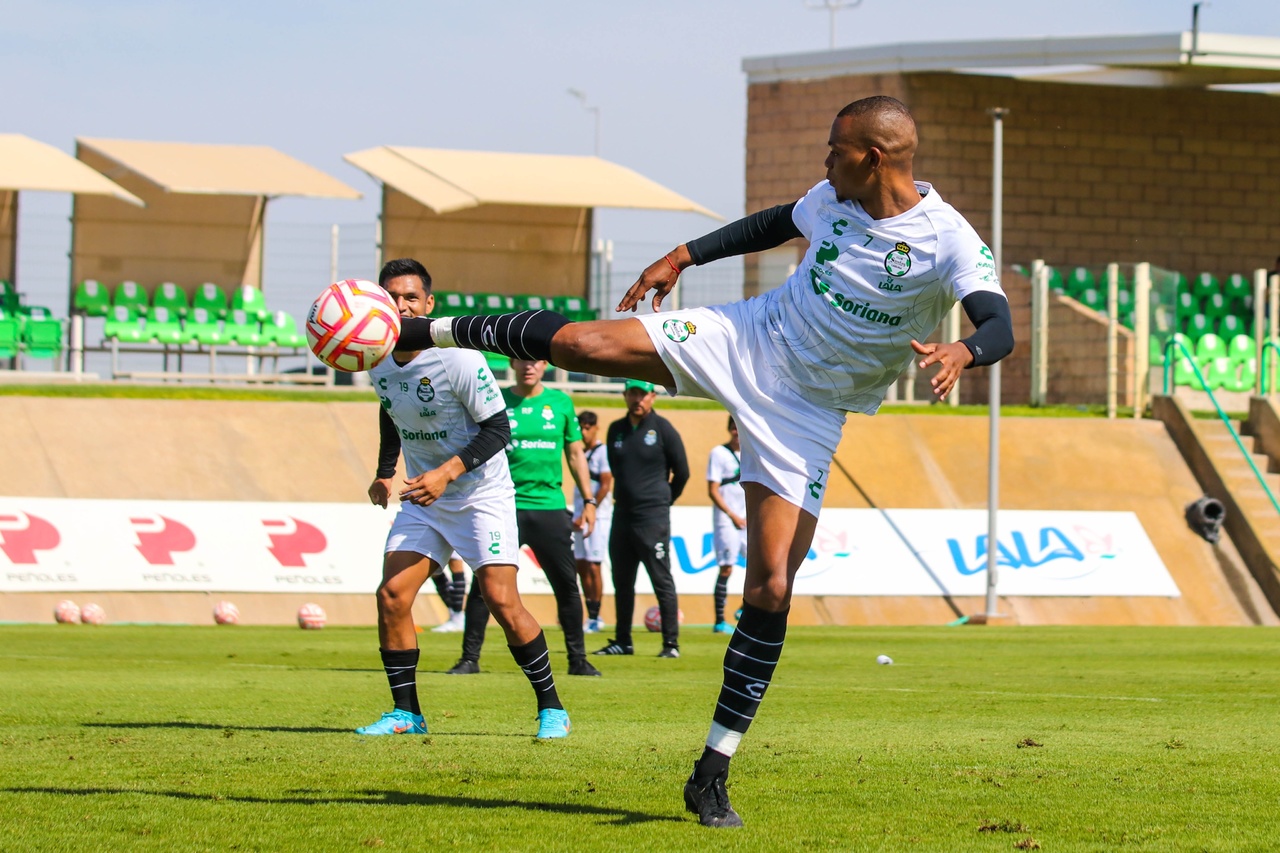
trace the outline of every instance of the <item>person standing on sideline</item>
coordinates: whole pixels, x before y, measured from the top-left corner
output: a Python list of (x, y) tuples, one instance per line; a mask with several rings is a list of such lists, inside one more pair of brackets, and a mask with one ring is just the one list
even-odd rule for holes
[[(513, 359), (511, 366), (516, 385), (501, 391), (512, 433), (506, 456), (516, 488), (516, 514), (519, 542), (529, 546), (552, 587), (568, 654), (568, 675), (597, 676), (602, 675), (586, 658), (582, 603), (577, 584), (572, 538), (575, 527), (590, 535), (596, 515), (595, 499), (587, 500), (578, 516), (569, 515), (563, 491), (563, 457), (579, 490), (591, 488), (587, 462), (572, 402), (566, 393), (543, 386), (543, 378), (548, 366), (545, 361)], [(474, 586), (467, 600), (462, 656), (448, 674), (461, 675), (477, 673), (489, 612), (484, 599)]]
[[(374, 723), (355, 730), (360, 735), (426, 734), (415, 683), (419, 655), (411, 605), (422, 585), (456, 551), (473, 568), (475, 579), (502, 627), (512, 655), (535, 691), (539, 721), (538, 738), (562, 738), (569, 734), (570, 721), (556, 691), (543, 630), (521, 602), (516, 583), (519, 544), (516, 528), (515, 492), (503, 448), (511, 436), (501, 394), (480, 353), (434, 349), (396, 352), (369, 371), (383, 408), (400, 435), (407, 477), (399, 496), (401, 506), (386, 540), (382, 581), (377, 591), (378, 630), (382, 661), (395, 707)], [(378, 279), (405, 318), (421, 317), (432, 308), (431, 278), (420, 262), (400, 258), (386, 263)]]
[(713, 548), (719, 570), (714, 592), (715, 620), (713, 629), (714, 633), (731, 634), (735, 631), (724, 619), (728, 582), (739, 559), (746, 560), (746, 497), (741, 483), (740, 444), (738, 429), (731, 415), (728, 420), (729, 442), (713, 447), (709, 456), (707, 472), (708, 494), (713, 504)]
[[(618, 311), (634, 311), (651, 294), (654, 313), (634, 318), (578, 322), (548, 311), (405, 321), (396, 347), (457, 346), (547, 359), (563, 369), (597, 375), (635, 377), (724, 404), (740, 428), (749, 549), (742, 614), (726, 650), (722, 684), (704, 749), (683, 789), (686, 808), (708, 827), (741, 827), (725, 788), (730, 762), (766, 695), (783, 648), (794, 581), (814, 536), (830, 467), (848, 412), (872, 415), (914, 358), (921, 371), (937, 366), (930, 381), (935, 397), (945, 400), (964, 369), (994, 364), (1014, 350), (1012, 319), (992, 253), (967, 221), (930, 184), (914, 180), (913, 161), (919, 138), (907, 105), (889, 96), (872, 96), (846, 105), (836, 114), (828, 136), (824, 178), (797, 201), (762, 210), (676, 248), (651, 264), (618, 304)], [(657, 314), (686, 267), (776, 247), (800, 237), (810, 244), (797, 268), (782, 286), (743, 302)], [(962, 341), (925, 342), (958, 300), (976, 330)]]
[(658, 599), (662, 625), (663, 645), (659, 658), (679, 658), (679, 606), (670, 563), (670, 506), (682, 493), (690, 474), (683, 443), (672, 424), (652, 410), (656, 394), (653, 382), (630, 379), (623, 385), (628, 414), (610, 425), (605, 440), (610, 468), (614, 472), (615, 496), (614, 522), (610, 535), (609, 548), (616, 609), (616, 636), (597, 655), (634, 655), (631, 635), (635, 595), (635, 583), (640, 563), (644, 565)]
[[(603, 589), (601, 566), (608, 546), (612, 521), (613, 503), (611, 492), (613, 480), (604, 444), (598, 439), (599, 427), (597, 415), (591, 411), (583, 411), (577, 416), (597, 508), (594, 530), (587, 534), (579, 528), (574, 530), (574, 555), (588, 614), (586, 633), (599, 633), (607, 626), (600, 617)], [(582, 490), (575, 489), (574, 515), (580, 516), (585, 505)]]

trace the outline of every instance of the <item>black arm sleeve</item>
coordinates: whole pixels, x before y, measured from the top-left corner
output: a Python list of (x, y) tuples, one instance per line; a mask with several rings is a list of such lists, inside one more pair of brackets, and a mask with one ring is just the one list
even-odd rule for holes
[(401, 441), (400, 436), (386, 410), (379, 406), (379, 431), (380, 439), (376, 477), (380, 479), (386, 479), (394, 475), (401, 448)]
[(757, 212), (686, 244), (695, 265), (700, 265), (723, 258), (766, 250), (779, 246), (791, 239), (803, 236), (791, 218), (795, 202)]
[(961, 303), (968, 317), (975, 327), (974, 333), (961, 341), (973, 354), (974, 359), (970, 367), (992, 365), (1011, 353), (1015, 346), (1010, 309), (1007, 299), (999, 294), (979, 290), (964, 297)]
[(510, 425), (505, 410), (479, 423), (481, 431), (457, 454), (468, 472), (480, 466), (505, 448), (511, 437)]
[(682, 440), (679, 434), (669, 422), (663, 421), (666, 428), (663, 443), (666, 451), (668, 467), (671, 473), (670, 478), (671, 499), (673, 503), (679, 498), (690, 478), (690, 472), (685, 451)]

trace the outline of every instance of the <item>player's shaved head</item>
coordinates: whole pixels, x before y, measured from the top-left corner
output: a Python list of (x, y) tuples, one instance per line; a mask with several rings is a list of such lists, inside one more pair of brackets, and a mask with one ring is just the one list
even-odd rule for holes
[(877, 148), (885, 154), (890, 166), (899, 168), (910, 165), (918, 142), (915, 121), (906, 105), (894, 98), (882, 95), (861, 99), (845, 106), (837, 115), (837, 119), (846, 118), (853, 119), (846, 126), (854, 136), (854, 141), (863, 149)]

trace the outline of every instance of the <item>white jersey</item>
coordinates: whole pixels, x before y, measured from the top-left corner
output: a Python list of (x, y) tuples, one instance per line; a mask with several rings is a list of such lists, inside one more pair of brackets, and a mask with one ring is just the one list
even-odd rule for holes
[[(400, 365), (390, 356), (369, 371), (382, 404), (400, 435), (407, 476), (414, 477), (438, 467), (459, 453), (480, 431), (479, 422), (505, 411), (505, 403), (482, 354), (476, 351), (451, 348), (431, 348), (421, 352), (405, 365)], [(515, 495), (505, 453), (498, 453), (481, 466), (464, 474), (450, 484), (438, 503), (465, 503), (475, 498)]]
[(957, 301), (976, 291), (1002, 293), (992, 254), (968, 222), (927, 183), (915, 183), (923, 199), (909, 210), (897, 216), (875, 220), (855, 201), (839, 202), (829, 181), (814, 186), (793, 208), (793, 222), (811, 244), (800, 265), (784, 285), (765, 295), (768, 333), (776, 344), (769, 365), (810, 399), (847, 411), (875, 413), (888, 389), (912, 360), (911, 340), (925, 341)]
[[(745, 517), (745, 493), (741, 483), (740, 456), (726, 445), (717, 445), (710, 450), (706, 478), (708, 482), (715, 482), (719, 484), (719, 492), (726, 505), (739, 517)], [(713, 506), (713, 521), (718, 524), (723, 521), (731, 523), (727, 516), (717, 506)]]
[[(593, 490), (598, 489), (602, 473), (611, 473), (605, 445), (601, 442), (589, 449), (585, 450), (588, 471)], [(613, 506), (612, 490), (597, 507), (596, 513), (597, 523), (603, 517), (611, 517)], [(575, 485), (573, 514), (575, 518), (581, 515), (584, 505), (580, 490)]]

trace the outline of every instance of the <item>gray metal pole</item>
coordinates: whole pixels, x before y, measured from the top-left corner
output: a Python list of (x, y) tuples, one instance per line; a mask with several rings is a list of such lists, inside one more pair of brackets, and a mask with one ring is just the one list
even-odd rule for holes
[[(999, 458), (1000, 454), (999, 437), (1001, 393), (1001, 366), (999, 362), (989, 367), (989, 487), (988, 510), (987, 566), (985, 614), (988, 619), (999, 616), (997, 608), (998, 558)], [(992, 252), (996, 275), (1002, 274), (1003, 232), (1003, 120), (1009, 110), (995, 107), (989, 113), (993, 119)]]

